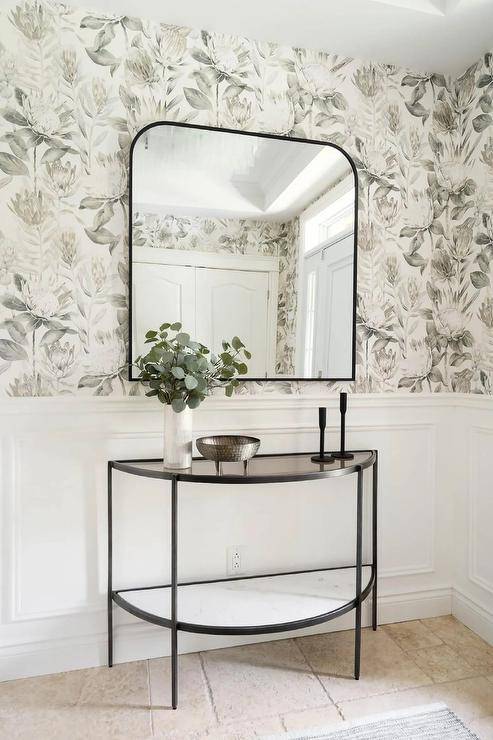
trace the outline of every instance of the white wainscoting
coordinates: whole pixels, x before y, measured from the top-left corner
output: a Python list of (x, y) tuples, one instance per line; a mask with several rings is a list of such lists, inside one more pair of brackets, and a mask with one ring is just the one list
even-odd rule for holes
[[(162, 408), (147, 399), (86, 399), (12, 399), (1, 402), (1, 563), (0, 678), (4, 679), (106, 664), (106, 460), (160, 456), (162, 441)], [(397, 395), (351, 396), (348, 420), (349, 446), (380, 449), (379, 525), (380, 545), (380, 621), (387, 622), (446, 614), (456, 609), (461, 618), (487, 621), (493, 613), (493, 572), (489, 526), (493, 509), (491, 494), (493, 424), (491, 399), (446, 395), (425, 396)], [(226, 575), (226, 548), (235, 544), (244, 547), (244, 568), (249, 572), (321, 566), (354, 558), (354, 511), (353, 480), (345, 479), (288, 485), (244, 487), (183, 486), (180, 498), (180, 573), (181, 577)], [(169, 571), (168, 547), (169, 500), (166, 482), (144, 480), (115, 473), (115, 586), (161, 583)], [(262, 452), (306, 451), (317, 447), (317, 407), (328, 400), (310, 396), (251, 396), (209, 399), (195, 414), (195, 436), (213, 432), (255, 432), (262, 438)], [(169, 631), (139, 622), (115, 607), (117, 662), (169, 653)], [(189, 651), (270, 638), (231, 638), (181, 634), (180, 650)], [(337, 446), (337, 398), (329, 399), (329, 447)], [(354, 614), (317, 628), (321, 631), (352, 627)]]
[(493, 412), (493, 399), (480, 400), (476, 398), (469, 401), (461, 416), (460, 440), (457, 450), (457, 474), (458, 488), (456, 495), (454, 538), (456, 547), (455, 554), (455, 572), (453, 602), (453, 610), (458, 618), (488, 641), (493, 644)]

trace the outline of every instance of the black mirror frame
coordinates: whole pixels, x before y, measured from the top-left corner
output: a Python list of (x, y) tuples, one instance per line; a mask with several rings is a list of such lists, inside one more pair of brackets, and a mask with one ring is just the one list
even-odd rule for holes
[(133, 246), (132, 242), (133, 180), (133, 157), (135, 147), (141, 136), (151, 129), (160, 126), (171, 126), (198, 130), (219, 131), (240, 135), (254, 136), (271, 139), (292, 141), (311, 144), (329, 146), (340, 152), (347, 160), (353, 173), (355, 193), (354, 206), (354, 237), (353, 260), (353, 315), (352, 338), (352, 371), (350, 377), (335, 378), (317, 377), (311, 378), (283, 377), (253, 378), (246, 376), (241, 378), (241, 382), (349, 382), (355, 380), (356, 368), (356, 319), (357, 297), (358, 213), (359, 186), (357, 168), (351, 156), (341, 147), (335, 143), (297, 137), (291, 137), (265, 133), (169, 121), (156, 121), (147, 125), (137, 132), (131, 143), (129, 161), (129, 272), (129, 287), (128, 336), (128, 381), (138, 381), (138, 378), (132, 377), (132, 305), (133, 301), (132, 288), (132, 266)]

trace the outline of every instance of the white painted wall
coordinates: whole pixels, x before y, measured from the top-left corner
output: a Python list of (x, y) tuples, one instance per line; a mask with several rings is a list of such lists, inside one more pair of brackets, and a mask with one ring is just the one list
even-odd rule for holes
[[(1, 534), (0, 677), (4, 679), (104, 664), (106, 660), (106, 460), (161, 455), (162, 407), (142, 399), (8, 399), (0, 403)], [(493, 574), (490, 527), (493, 511), (491, 492), (493, 423), (491, 398), (442, 394), (413, 396), (378, 395), (350, 397), (349, 444), (355, 448), (378, 447), (381, 458), (380, 493), (380, 620), (386, 622), (454, 612), (493, 642)], [(180, 499), (180, 577), (221, 576), (226, 574), (226, 547), (242, 544), (248, 571), (324, 565), (330, 557), (337, 563), (352, 556), (352, 478), (299, 484), (240, 488), (188, 485)], [(168, 484), (115, 474), (115, 586), (163, 582), (168, 575)], [(317, 446), (317, 406), (327, 399), (265, 395), (209, 400), (195, 413), (195, 436), (211, 432), (256, 432), (262, 438), (262, 452), (311, 450)], [(116, 661), (168, 654), (168, 630), (141, 623), (116, 607)], [(182, 651), (211, 648), (261, 638), (226, 638), (180, 634)], [(337, 399), (329, 403), (329, 437), (332, 448), (337, 444)], [(317, 629), (321, 631), (352, 626), (353, 614)]]

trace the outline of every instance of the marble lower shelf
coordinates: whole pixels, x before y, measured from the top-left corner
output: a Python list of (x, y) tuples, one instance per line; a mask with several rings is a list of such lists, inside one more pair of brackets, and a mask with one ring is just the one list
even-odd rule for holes
[[(316, 571), (307, 573), (258, 577), (249, 579), (179, 586), (177, 597), (177, 615), (178, 629), (185, 631), (212, 634), (254, 634), (285, 631), (324, 622), (353, 609), (356, 604), (356, 568), (349, 567), (341, 569)], [(113, 600), (122, 608), (140, 618), (153, 623), (171, 627), (171, 590), (169, 586), (113, 592)], [(362, 573), (362, 598), (367, 598), (374, 580), (371, 566), (364, 566)]]

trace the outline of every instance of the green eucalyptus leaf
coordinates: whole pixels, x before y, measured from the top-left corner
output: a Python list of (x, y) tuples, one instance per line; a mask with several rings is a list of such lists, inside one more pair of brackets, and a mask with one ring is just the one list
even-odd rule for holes
[(198, 392), (203, 392), (207, 390), (207, 383), (206, 379), (200, 376), (199, 377), (195, 379), (197, 380), (197, 385), (195, 391)]
[(181, 332), (176, 335), (175, 340), (177, 342), (182, 345), (187, 346), (190, 341), (190, 335), (184, 332)]
[(191, 395), (187, 400), (187, 405), (190, 409), (194, 409), (198, 407), (202, 401), (203, 399), (201, 396), (197, 395)]
[(243, 342), (238, 338), (240, 337), (234, 336), (231, 342), (232, 347), (237, 351), (244, 347), (244, 346)]
[(176, 379), (180, 380), (184, 379), (185, 376), (185, 372), (183, 368), (179, 366), (174, 366), (170, 369), (172, 374)]
[(186, 408), (186, 404), (184, 399), (182, 398), (174, 398), (172, 401), (171, 405), (174, 411), (178, 413), (182, 411)]
[(198, 383), (197, 379), (192, 375), (186, 375), (184, 380), (186, 388), (189, 390), (192, 390), (197, 387)]
[(164, 328), (170, 328), (174, 331), (178, 331), (182, 328), (182, 324), (180, 322), (176, 322), (172, 324), (167, 326), (163, 325)]

